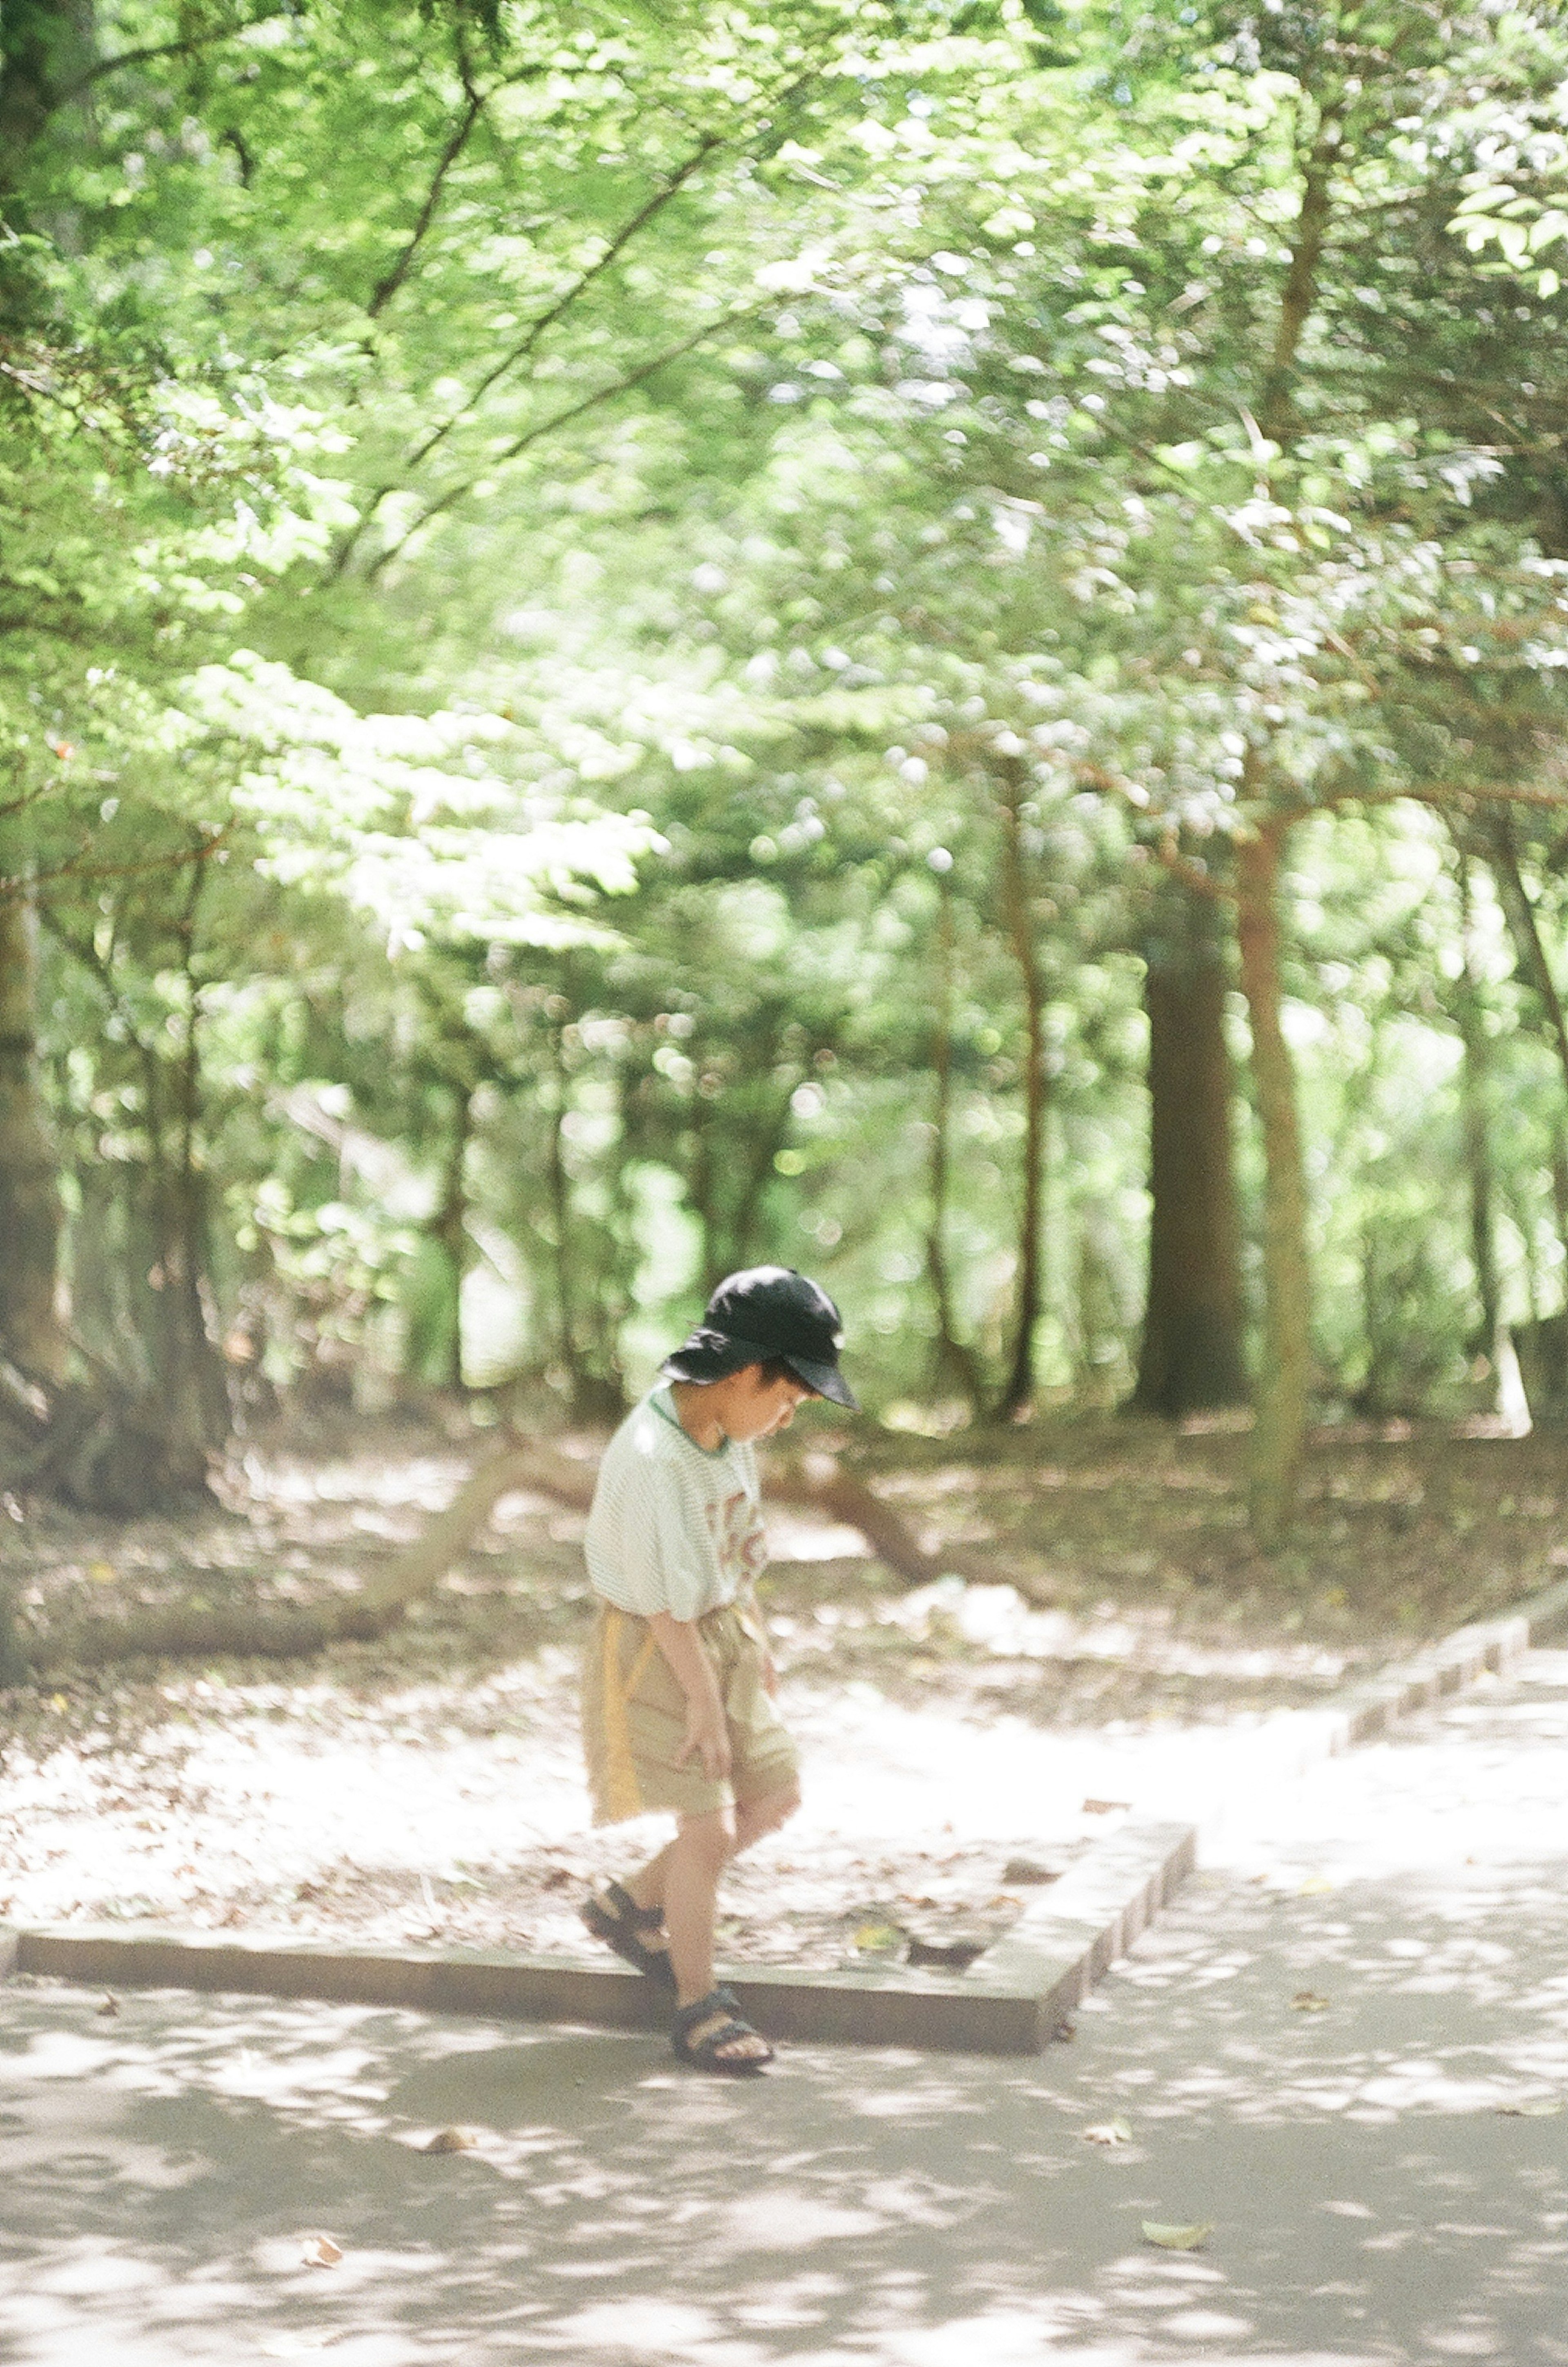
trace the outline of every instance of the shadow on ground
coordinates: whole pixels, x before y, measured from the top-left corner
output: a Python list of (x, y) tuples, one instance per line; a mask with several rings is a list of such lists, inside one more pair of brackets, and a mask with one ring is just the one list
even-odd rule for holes
[[(152, 2367), (313, 2352), (365, 2367), (441, 2361), (672, 2361), (692, 2367), (990, 2367), (1187, 2361), (1568, 2361), (1562, 2297), (1568, 2247), (1568, 2117), (1499, 2109), (1556, 2106), (1568, 2090), (1568, 1822), (1562, 1816), (1568, 1672), (1555, 1660), (1530, 1683), (1434, 1718), (1406, 1742), (1351, 1760), (1309, 1784), (1264, 1883), (1236, 1866), (1205, 1874), (1088, 2007), (1073, 2042), (1023, 2063), (796, 2049), (766, 2083), (731, 2088), (680, 2073), (656, 2040), (434, 2022), (371, 2010), (143, 1994), (103, 2019), (96, 1997), (57, 1986), (0, 1988), (0, 2354), (22, 2367)], [(1163, 2253), (1140, 2240), (1142, 2220), (1214, 2223), (1202, 2252)], [(344, 2248), (337, 2267), (304, 2267), (300, 2238), (321, 2231)], [(450, 2124), (476, 2131), (472, 2150), (431, 2157), (420, 2146)], [(1108, 2149), (1082, 2134), (1114, 2116), (1131, 2137)], [(1470, 1813), (1496, 1836), (1491, 1852), (1465, 1852)], [(1540, 1845), (1555, 1786), (1558, 1848)]]

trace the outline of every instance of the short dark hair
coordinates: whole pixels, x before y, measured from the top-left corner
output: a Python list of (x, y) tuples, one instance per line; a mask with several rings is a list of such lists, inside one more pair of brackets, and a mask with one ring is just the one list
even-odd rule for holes
[(762, 1387), (771, 1387), (783, 1380), (790, 1380), (802, 1388), (812, 1398), (819, 1396), (820, 1392), (811, 1387), (786, 1359), (773, 1358), (760, 1363), (758, 1368)]

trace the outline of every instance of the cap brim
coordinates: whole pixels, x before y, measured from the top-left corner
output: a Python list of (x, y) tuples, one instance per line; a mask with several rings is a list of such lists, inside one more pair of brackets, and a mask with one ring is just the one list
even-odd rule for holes
[(798, 1355), (786, 1353), (780, 1358), (817, 1394), (855, 1413), (862, 1409), (836, 1365), (810, 1360)]

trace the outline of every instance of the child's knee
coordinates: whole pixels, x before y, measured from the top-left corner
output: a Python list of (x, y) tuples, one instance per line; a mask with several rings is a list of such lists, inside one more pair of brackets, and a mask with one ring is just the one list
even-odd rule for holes
[(792, 1780), (788, 1784), (748, 1805), (744, 1812), (747, 1823), (753, 1834), (760, 1835), (778, 1830), (797, 1813), (803, 1804), (799, 1784)]
[(722, 1868), (735, 1852), (737, 1839), (734, 1811), (727, 1807), (703, 1816), (687, 1818), (682, 1822), (679, 1833), (680, 1845), (703, 1863), (717, 1870)]

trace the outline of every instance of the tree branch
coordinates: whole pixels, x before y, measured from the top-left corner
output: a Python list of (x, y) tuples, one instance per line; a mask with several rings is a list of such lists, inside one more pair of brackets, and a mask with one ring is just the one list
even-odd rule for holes
[(1331, 214), (1330, 183), (1338, 148), (1338, 104), (1321, 112), (1315, 140), (1303, 174), (1300, 209), (1275, 338), (1258, 404), (1258, 417), (1265, 436), (1281, 448), (1288, 438), (1292, 414), (1291, 379), (1301, 342), (1316, 300), (1324, 246)]
[[(615, 381), (592, 392), (525, 432), (490, 460), (490, 468), (517, 459), (525, 449), (581, 416), (632, 390), (725, 328), (755, 316), (755, 307), (724, 315)], [(479, 479), (468, 478), (428, 504), (397, 541), (379, 553), (366, 572), (371, 580), (398, 557), (418, 532), (468, 494)]]
[(483, 376), (462, 407), (439, 425), (412, 453), (407, 465), (410, 471), (420, 466), (461, 420), (469, 414), (500, 379), (530, 355), (546, 334), (618, 257), (636, 236), (664, 210), (722, 142), (711, 134), (616, 232), (602, 255), (578, 276), (536, 320), (521, 340)]
[(412, 232), (398, 259), (376, 285), (366, 307), (367, 316), (374, 321), (402, 286), (434, 220), (446, 176), (465, 148), (492, 93), (478, 93), (469, 86), (464, 113), (446, 144)]
[(50, 96), (51, 110), (75, 98), (104, 77), (138, 64), (152, 62), (164, 58), (187, 56), (238, 38), (243, 32), (283, 16), (296, 14), (292, 7), (268, 6), (231, 26), (175, 41), (136, 47), (99, 61), (73, 82)]

